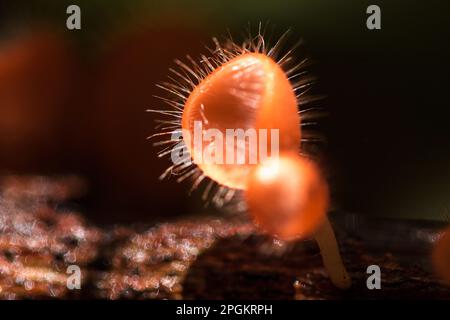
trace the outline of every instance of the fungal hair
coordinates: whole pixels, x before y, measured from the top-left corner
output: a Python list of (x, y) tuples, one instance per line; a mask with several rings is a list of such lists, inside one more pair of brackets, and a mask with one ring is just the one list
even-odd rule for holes
[[(240, 43), (235, 41), (230, 33), (221, 39), (212, 37), (212, 47), (206, 46), (207, 54), (200, 55), (199, 59), (195, 59), (188, 55), (184, 61), (178, 59), (174, 60), (175, 67), (169, 68), (169, 74), (167, 80), (155, 85), (163, 92), (155, 96), (165, 107), (148, 109), (147, 112), (155, 113), (161, 116), (155, 127), (156, 132), (147, 138), (154, 141), (153, 145), (160, 148), (158, 152), (158, 157), (170, 156), (171, 152), (175, 150), (183, 155), (182, 161), (172, 164), (160, 175), (160, 180), (174, 176), (179, 183), (189, 179), (192, 184), (190, 192), (199, 189), (203, 189), (202, 198), (206, 206), (211, 203), (220, 208), (239, 198), (239, 191), (221, 185), (207, 177), (203, 173), (193, 161), (186, 144), (182, 141), (172, 139), (173, 135), (181, 131), (181, 122), (184, 106), (192, 91), (209, 75), (220, 66), (245, 53), (258, 53), (265, 54), (276, 62), (284, 71), (292, 86), (297, 99), (303, 135), (301, 143), (302, 150), (305, 144), (324, 143), (323, 137), (312, 129), (317, 124), (317, 120), (324, 115), (323, 108), (316, 106), (315, 102), (320, 101), (324, 97), (311, 94), (311, 88), (317, 79), (306, 70), (311, 61), (307, 58), (299, 60), (295, 59), (294, 54), (302, 44), (301, 39), (288, 48), (287, 43), (291, 33), (290, 28), (272, 42), (273, 35), (268, 35), (268, 22), (264, 26), (260, 21), (255, 34), (249, 24), (245, 40)], [(309, 154), (300, 152), (305, 156)]]

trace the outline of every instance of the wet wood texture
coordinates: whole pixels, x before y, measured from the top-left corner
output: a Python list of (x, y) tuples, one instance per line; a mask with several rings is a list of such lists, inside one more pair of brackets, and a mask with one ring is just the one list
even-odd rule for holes
[[(317, 246), (312, 240), (292, 244), (280, 243), (260, 234), (245, 220), (227, 217), (192, 217), (177, 221), (146, 226), (104, 228), (87, 223), (80, 212), (75, 212), (64, 206), (65, 202), (83, 192), (85, 185), (78, 177), (22, 177), (12, 176), (1, 178), (0, 217), (0, 299), (70, 299), (85, 298), (128, 299), (375, 299), (450, 299), (450, 290), (431, 274), (421, 261), (426, 259), (426, 247), (389, 251), (381, 236), (378, 247), (367, 244), (367, 240), (344, 230), (339, 231), (342, 254), (353, 280), (352, 289), (345, 291), (337, 289), (331, 284), (323, 267)], [(368, 290), (366, 284), (367, 277), (366, 268), (372, 264), (379, 265), (382, 271), (382, 290)], [(66, 285), (68, 265), (77, 264), (82, 269), (81, 290), (69, 290)], [(433, 236), (433, 228), (423, 228), (421, 235)]]

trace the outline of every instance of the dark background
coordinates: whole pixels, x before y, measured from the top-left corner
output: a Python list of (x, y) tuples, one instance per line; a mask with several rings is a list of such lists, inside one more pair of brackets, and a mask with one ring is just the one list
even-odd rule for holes
[[(448, 8), (443, 1), (234, 1), (91, 1), (0, 1), (0, 173), (80, 174), (88, 180), (91, 189), (82, 203), (88, 218), (103, 223), (137, 223), (212, 210), (203, 207), (198, 193), (188, 196), (189, 183), (178, 184), (173, 180), (159, 181), (158, 176), (169, 163), (168, 159), (157, 159), (155, 148), (145, 138), (154, 131), (154, 116), (145, 113), (145, 109), (162, 105), (152, 96), (159, 93), (154, 84), (165, 78), (174, 58), (181, 58), (187, 53), (197, 56), (214, 35), (225, 35), (228, 28), (233, 35), (243, 34), (249, 22), (255, 27), (259, 21), (269, 21), (279, 35), (291, 26), (294, 41), (301, 37), (305, 44), (300, 51), (314, 60), (311, 70), (319, 79), (314, 91), (327, 96), (321, 103), (331, 114), (321, 125), (328, 140), (324, 161), (332, 192), (334, 208), (359, 214), (406, 218), (445, 219), (450, 209), (450, 128), (448, 94), (449, 78), (449, 27)], [(82, 9), (82, 31), (66, 30), (66, 6), (77, 3)], [(380, 5), (382, 13), (382, 30), (369, 31), (366, 27), (366, 7), (371, 4)]]

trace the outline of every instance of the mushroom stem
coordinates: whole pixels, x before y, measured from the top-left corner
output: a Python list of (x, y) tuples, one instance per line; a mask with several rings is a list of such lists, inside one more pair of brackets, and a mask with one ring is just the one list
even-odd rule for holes
[(327, 217), (326, 217), (323, 224), (316, 233), (315, 238), (319, 246), (322, 257), (323, 262), (326, 269), (328, 273), (332, 283), (337, 287), (341, 289), (348, 289), (351, 285), (351, 279), (346, 270), (341, 258), (336, 238), (332, 227)]

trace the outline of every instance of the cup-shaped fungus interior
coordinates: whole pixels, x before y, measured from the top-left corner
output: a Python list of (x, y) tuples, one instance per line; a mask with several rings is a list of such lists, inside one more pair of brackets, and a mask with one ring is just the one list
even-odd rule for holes
[(255, 53), (245, 53), (234, 58), (217, 68), (196, 87), (186, 101), (182, 117), (183, 137), (193, 160), (206, 176), (225, 186), (238, 189), (245, 189), (250, 170), (264, 159), (283, 150), (298, 150), (300, 143), (300, 119), (297, 108), (296, 98), (291, 84), (284, 72), (275, 61), (263, 54)]

